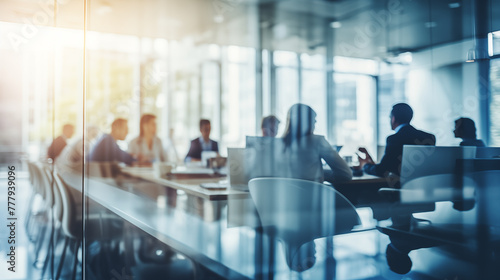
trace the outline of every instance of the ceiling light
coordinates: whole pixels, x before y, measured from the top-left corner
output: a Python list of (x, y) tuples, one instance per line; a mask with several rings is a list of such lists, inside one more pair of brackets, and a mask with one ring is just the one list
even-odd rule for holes
[(338, 21), (334, 21), (330, 23), (330, 27), (333, 28), (340, 28), (342, 25), (342, 23)]
[(451, 2), (448, 4), (449, 8), (453, 9), (461, 7), (461, 3), (459, 2)]

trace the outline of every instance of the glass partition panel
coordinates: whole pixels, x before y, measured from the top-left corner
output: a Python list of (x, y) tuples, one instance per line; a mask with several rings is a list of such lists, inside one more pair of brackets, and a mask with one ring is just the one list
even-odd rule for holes
[[(500, 76), (499, 51), (500, 1), (469, 0), (459, 1), (272, 1), (202, 0), (160, 1), (53, 0), (49, 1), (0, 1), (0, 182), (6, 191), (0, 197), (1, 218), (10, 226), (0, 228), (1, 279), (351, 279), (402, 279), (496, 279), (499, 274), (500, 236), (498, 188), (500, 144)], [(305, 136), (282, 139), (289, 108), (298, 101), (308, 105), (316, 112), (315, 134), (330, 136), (327, 143), (320, 137)], [(260, 137), (260, 118), (274, 113), (281, 121), (278, 137)], [(389, 117), (394, 104), (404, 102), (413, 108), (410, 128)], [(388, 162), (375, 166), (368, 158), (357, 166), (358, 147), (366, 147), (374, 161), (385, 154)], [(291, 129), (308, 132), (313, 122), (300, 122)], [(199, 123), (203, 117), (211, 120), (211, 133)], [(339, 158), (330, 144), (342, 146)], [(402, 111), (399, 120), (411, 118)], [(10, 271), (14, 261), (19, 272)]]

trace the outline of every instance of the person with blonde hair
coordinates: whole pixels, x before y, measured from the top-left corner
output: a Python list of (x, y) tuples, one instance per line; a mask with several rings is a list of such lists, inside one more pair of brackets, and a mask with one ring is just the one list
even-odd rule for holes
[(163, 146), (160, 138), (156, 136), (157, 130), (156, 116), (149, 114), (145, 114), (141, 117), (140, 124), (140, 132), (139, 136), (135, 138), (129, 143), (128, 152), (136, 158), (140, 164), (142, 163), (149, 164), (155, 162), (163, 162), (167, 161), (167, 157)]
[(284, 150), (280, 157), (283, 162), (278, 172), (280, 177), (284, 177), (308, 180), (323, 183), (325, 176), (321, 160), (322, 158), (332, 170), (327, 173), (328, 181), (348, 181), (352, 179), (352, 172), (347, 164), (332, 147), (322, 135), (315, 135), (314, 132), (316, 120), (316, 112), (310, 107), (304, 104), (294, 104), (288, 111), (285, 132), (282, 138), (284, 146)]

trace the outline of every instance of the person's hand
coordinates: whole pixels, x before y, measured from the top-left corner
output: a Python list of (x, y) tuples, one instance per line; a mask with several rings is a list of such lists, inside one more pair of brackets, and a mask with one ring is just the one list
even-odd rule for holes
[(371, 157), (366, 149), (367, 148), (361, 147), (357, 150), (360, 152), (364, 154), (364, 158), (363, 158), (358, 155), (359, 167), (361, 168), (366, 164), (375, 164), (375, 163)]

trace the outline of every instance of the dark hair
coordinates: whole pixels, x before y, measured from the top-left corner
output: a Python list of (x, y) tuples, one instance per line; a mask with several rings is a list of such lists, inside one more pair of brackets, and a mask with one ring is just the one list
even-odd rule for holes
[(271, 124), (275, 124), (274, 125), (281, 123), (280, 122), (277, 117), (273, 115), (269, 115), (269, 116), (263, 118), (261, 124), (261, 128), (268, 128)]
[(313, 134), (316, 115), (315, 111), (310, 107), (303, 104), (299, 103), (292, 105), (288, 112), (287, 117), (287, 122), (285, 132), (283, 136), (283, 139), (287, 147), (294, 141), (298, 141), (301, 137)]
[(476, 129), (475, 124), (473, 120), (469, 118), (460, 118), (455, 121), (455, 125), (456, 135), (461, 138), (469, 138), (476, 139)]
[(399, 103), (394, 105), (391, 112), (391, 116), (393, 116), (394, 117), (396, 122), (400, 124), (409, 124), (413, 116), (413, 111), (411, 107), (408, 104), (404, 103)]
[(128, 121), (126, 119), (120, 118), (118, 118), (114, 120), (111, 125), (112, 130), (127, 123)]
[(207, 124), (210, 125), (210, 120), (206, 119), (200, 119), (199, 126), (200, 130), (202, 127), (203, 126)]
[(145, 114), (141, 117), (140, 122), (140, 135), (138, 136), (143, 137), (144, 135), (144, 131), (143, 126), (149, 122), (150, 121), (157, 118), (155, 117), (157, 116), (150, 114)]

